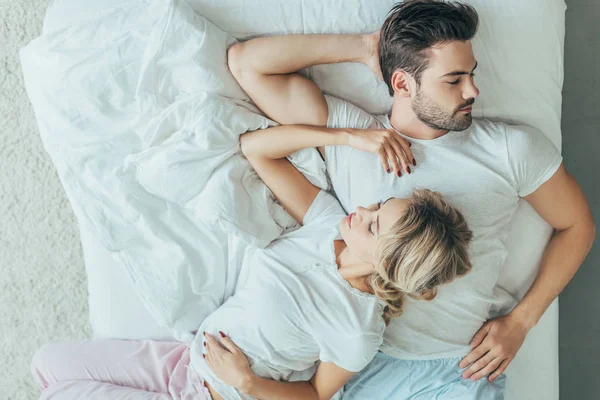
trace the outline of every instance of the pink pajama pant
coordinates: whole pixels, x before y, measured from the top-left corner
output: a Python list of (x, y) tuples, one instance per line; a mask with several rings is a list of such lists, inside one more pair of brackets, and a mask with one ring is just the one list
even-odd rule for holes
[(32, 372), (42, 391), (41, 399), (103, 399), (165, 400), (169, 399), (186, 400), (210, 400), (211, 398), (202, 378), (189, 366), (190, 357), (189, 344), (172, 342), (111, 340), (87, 340), (79, 341), (53, 342), (45, 345), (35, 353), (32, 363)]

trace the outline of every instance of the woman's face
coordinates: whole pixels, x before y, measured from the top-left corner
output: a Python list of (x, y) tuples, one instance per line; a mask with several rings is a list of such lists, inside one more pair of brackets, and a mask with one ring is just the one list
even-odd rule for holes
[(409, 199), (404, 199), (390, 198), (390, 199), (364, 207), (357, 207), (355, 211), (340, 221), (340, 232), (350, 251), (363, 262), (374, 264), (375, 260), (375, 245), (378, 236), (390, 231), (395, 222), (403, 215), (409, 203)]

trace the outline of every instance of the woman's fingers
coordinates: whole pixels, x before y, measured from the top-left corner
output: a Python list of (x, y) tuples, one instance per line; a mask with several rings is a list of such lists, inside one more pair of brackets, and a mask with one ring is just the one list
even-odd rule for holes
[(384, 169), (388, 174), (389, 172), (390, 174), (391, 170), (388, 160), (387, 153), (385, 152), (386, 151), (382, 149), (377, 153), (380, 159), (380, 161)]
[(221, 342), (227, 350), (234, 354), (237, 354), (240, 350), (230, 338), (221, 332), (220, 333), (222, 337)]
[(396, 156), (400, 162), (403, 170), (410, 174), (411, 170), (408, 164), (409, 162), (406, 155), (399, 142), (397, 141), (392, 139), (391, 142), (391, 146), (393, 149)]
[(402, 176), (402, 170), (409, 174), (412, 173), (411, 165), (415, 167), (416, 163), (410, 147), (410, 143), (393, 130), (377, 130), (375, 131), (366, 131), (369, 135), (360, 136), (362, 142), (355, 143), (353, 147), (363, 151), (375, 152), (379, 157), (382, 166), (387, 173), (394, 172), (398, 177)]
[(205, 344), (206, 349), (207, 347), (207, 352), (210, 353), (211, 357), (215, 357), (225, 350), (221, 347), (221, 346), (212, 335), (205, 333), (204, 332)]
[(410, 142), (409, 142), (399, 135), (397, 133), (395, 137), (397, 143), (399, 144), (403, 151), (406, 157), (408, 164), (413, 164), (411, 165), (416, 166), (416, 161), (413, 154), (410, 146), (411, 146)]
[(393, 148), (390, 143), (386, 143), (385, 145), (384, 143), (384, 150), (386, 154), (387, 159), (391, 163), (393, 170), (397, 176), (401, 177), (401, 165), (398, 161), (398, 157), (397, 157)]

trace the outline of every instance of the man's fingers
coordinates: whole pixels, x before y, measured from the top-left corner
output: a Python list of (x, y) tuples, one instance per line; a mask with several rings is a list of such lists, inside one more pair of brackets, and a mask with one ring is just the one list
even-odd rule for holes
[[(480, 376), (482, 371), (486, 369), (494, 360), (499, 357), (492, 355), (488, 352), (487, 354), (476, 361), (469, 367), (470, 368), (463, 373), (463, 377), (467, 378), (476, 379), (480, 378), (474, 378)], [(496, 366), (503, 360), (498, 358), (498, 363)]]
[(487, 361), (486, 364), (470, 377), (474, 381), (479, 379), (489, 374), (495, 370), (501, 362), (504, 359), (501, 357), (492, 357), (492, 359)]
[(511, 361), (510, 359), (505, 359), (505, 360), (501, 362), (497, 369), (489, 376), (488, 381), (492, 382), (498, 378), (504, 371), (507, 368)]
[(485, 346), (482, 344), (474, 349), (460, 362), (459, 367), (460, 368), (464, 368), (474, 362), (480, 358), (490, 350), (489, 347)]
[(465, 378), (468, 378), (482, 369), (490, 363), (495, 357), (488, 352), (484, 355), (475, 361), (467, 370), (463, 372), (462, 376)]
[(480, 345), (483, 341), (487, 335), (491, 327), (491, 324), (487, 323), (485, 323), (475, 335), (472, 340), (470, 344), (471, 347), (474, 348)]

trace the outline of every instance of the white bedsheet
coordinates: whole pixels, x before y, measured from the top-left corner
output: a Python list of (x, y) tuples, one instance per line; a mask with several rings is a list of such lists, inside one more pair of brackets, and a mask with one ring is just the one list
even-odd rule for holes
[[(102, 66), (123, 64), (123, 59), (141, 68), (140, 45), (124, 46), (119, 53), (102, 51), (102, 57), (89, 57), (114, 31), (102, 31), (102, 25), (93, 25), (99, 32), (90, 32), (90, 22), (108, 11), (110, 2), (81, 4), (65, 0), (55, 0), (48, 11), (43, 36), (21, 52), (25, 78), (45, 144), (55, 163), (82, 228), (88, 270), (112, 263), (114, 276), (97, 274), (106, 280), (134, 278), (123, 286), (122, 301), (142, 304), (163, 324), (183, 333), (204, 316), (199, 311), (215, 308), (232, 287), (227, 287), (227, 270), (207, 275), (199, 265), (223, 265), (222, 231), (242, 228), (226, 217), (218, 204), (205, 215), (199, 182), (189, 179), (196, 174), (207, 176), (204, 166), (194, 169), (193, 149), (220, 144), (203, 142), (195, 130), (192, 135), (180, 126), (193, 126), (194, 121), (178, 118), (189, 114), (173, 105), (186, 107), (218, 103), (224, 99), (210, 95), (193, 101), (173, 91), (174, 86), (189, 96), (195, 85), (212, 85), (213, 92), (244, 100), (244, 95), (222, 75), (205, 75), (192, 63), (168, 76), (162, 95), (154, 97), (150, 88), (147, 102), (133, 103), (135, 92), (102, 90), (145, 82), (149, 88), (153, 81), (135, 80), (135, 76)], [(479, 10), (482, 24), (473, 46), (480, 65), (477, 79), (482, 92), (474, 110), (475, 116), (529, 124), (542, 129), (560, 148), (560, 113), (564, 27), (564, 2), (558, 1), (468, 1)], [(377, 29), (394, 1), (306, 1), (292, 3), (273, 1), (193, 0), (192, 7), (239, 40), (262, 34), (367, 32)], [(509, 371), (508, 399), (558, 399), (557, 305), (556, 301), (529, 337)], [(550, 229), (525, 202), (516, 214), (508, 244), (509, 254), (498, 288), (519, 299), (534, 278)], [(317, 66), (304, 71), (327, 92), (351, 101), (372, 113), (385, 112), (391, 103), (384, 86), (361, 64)], [(106, 322), (129, 310), (116, 308), (104, 314), (104, 325), (92, 307), (94, 293), (107, 295), (106, 290), (95, 284), (90, 277), (90, 305), (92, 324), (98, 336), (143, 337), (143, 329), (114, 324), (111, 330)], [(242, 233), (251, 239), (258, 231), (257, 244), (263, 244), (288, 222), (263, 191), (252, 192), (281, 219), (279, 224), (269, 224), (269, 217), (256, 220), (267, 227)], [(226, 107), (212, 109), (217, 113), (227, 108), (246, 114), (240, 125), (230, 118), (219, 128), (265, 126), (271, 122), (252, 113), (252, 106), (241, 103), (242, 108), (225, 98)], [(122, 34), (118, 43), (125, 43), (133, 31), (140, 31), (150, 20), (134, 15), (113, 22)], [(144, 52), (144, 61), (169, 59), (177, 48), (154, 46), (162, 54)], [(212, 180), (211, 194), (233, 179), (243, 183), (244, 176), (229, 176), (225, 167), (222, 179)], [(160, 290), (146, 279), (158, 265), (164, 267)], [(168, 331), (154, 330), (148, 316), (149, 335), (163, 338)], [(142, 112), (151, 117), (162, 115), (164, 119), (136, 119)], [(147, 78), (156, 79), (156, 70), (145, 70)], [(151, 34), (139, 41), (165, 39)], [(221, 45), (230, 44), (232, 39), (224, 34)], [(113, 189), (127, 195), (115, 199)], [(251, 175), (245, 176), (246, 182), (257, 184)], [(110, 213), (106, 209), (108, 204), (118, 204)], [(127, 289), (135, 288), (141, 302)], [(118, 267), (126, 264), (128, 275)], [(35, 73), (43, 68), (43, 79)], [(87, 255), (104, 252), (99, 258)], [(224, 166), (213, 159), (212, 166)], [(99, 245), (108, 250), (93, 251)]]

